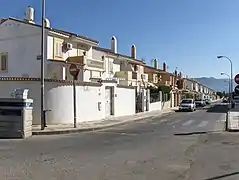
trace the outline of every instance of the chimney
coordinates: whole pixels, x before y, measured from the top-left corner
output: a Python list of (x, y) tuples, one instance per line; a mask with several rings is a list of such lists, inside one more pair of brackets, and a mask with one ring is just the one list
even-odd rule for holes
[(166, 67), (166, 63), (164, 61), (163, 66), (163, 71), (166, 72), (167, 68)]
[(182, 72), (179, 73), (179, 78), (182, 79)]
[(28, 6), (26, 10), (25, 15), (26, 20), (30, 23), (34, 23), (34, 8), (33, 8), (30, 6)]
[(154, 68), (157, 69), (158, 69), (158, 60), (156, 59), (154, 59)]
[(111, 50), (115, 53), (117, 53), (117, 40), (115, 36), (114, 35), (111, 39)]
[(134, 59), (136, 59), (136, 46), (133, 44), (131, 47), (131, 57)]

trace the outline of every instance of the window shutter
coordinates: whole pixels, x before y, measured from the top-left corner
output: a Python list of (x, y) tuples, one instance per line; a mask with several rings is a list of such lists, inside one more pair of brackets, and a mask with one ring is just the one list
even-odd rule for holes
[(2, 53), (1, 56), (1, 70), (4, 70), (2, 71), (7, 70), (7, 53)]

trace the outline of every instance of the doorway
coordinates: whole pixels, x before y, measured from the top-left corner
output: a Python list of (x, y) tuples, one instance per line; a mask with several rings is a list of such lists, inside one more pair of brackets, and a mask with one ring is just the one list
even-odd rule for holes
[(113, 87), (108, 87), (108, 85), (105, 89), (105, 116), (108, 117), (112, 115), (113, 115)]

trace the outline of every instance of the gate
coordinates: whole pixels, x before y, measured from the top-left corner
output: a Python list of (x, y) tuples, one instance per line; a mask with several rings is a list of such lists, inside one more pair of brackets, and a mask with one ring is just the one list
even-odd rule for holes
[(143, 105), (142, 107), (143, 101), (143, 93), (141, 92), (137, 92), (137, 90), (135, 91), (136, 95), (135, 93), (136, 97), (135, 96), (136, 104), (136, 113), (143, 112)]

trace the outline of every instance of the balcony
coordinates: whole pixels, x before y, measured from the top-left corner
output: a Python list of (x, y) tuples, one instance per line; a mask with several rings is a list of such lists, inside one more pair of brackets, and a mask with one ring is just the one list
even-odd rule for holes
[(132, 71), (119, 71), (115, 73), (114, 77), (117, 78), (121, 78), (122, 80), (122, 78), (126, 80), (132, 80), (133, 79), (132, 76)]
[(68, 57), (66, 61), (69, 63), (73, 63), (85, 65), (84, 66), (83, 70), (84, 69), (90, 70), (101, 71), (105, 71), (105, 64), (103, 60), (91, 59), (90, 59), (85, 56), (74, 56), (72, 57)]
[(139, 79), (139, 74), (135, 73), (137, 72), (127, 71), (119, 71), (115, 73), (114, 78), (118, 79), (118, 83), (122, 85), (131, 86), (145, 86), (146, 83), (147, 85), (148, 78), (147, 74), (141, 74), (140, 78)]

